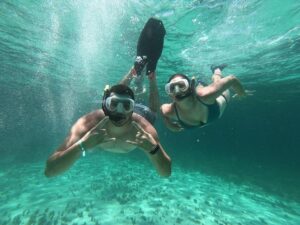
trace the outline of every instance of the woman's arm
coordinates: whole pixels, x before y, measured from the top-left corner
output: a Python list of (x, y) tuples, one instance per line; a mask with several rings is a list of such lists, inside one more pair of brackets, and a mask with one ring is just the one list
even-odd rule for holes
[(183, 130), (184, 128), (180, 126), (181, 125), (177, 122), (172, 121), (169, 116), (170, 112), (168, 111), (172, 110), (169, 108), (171, 107), (170, 104), (163, 104), (160, 109), (160, 110), (164, 123), (168, 129), (174, 132), (179, 132)]
[(197, 88), (196, 91), (197, 95), (207, 103), (210, 104), (214, 103), (215, 99), (221, 95), (224, 91), (230, 88), (232, 88), (235, 93), (239, 96), (243, 96), (247, 95), (240, 81), (233, 75), (229, 75), (229, 76), (224, 77), (213, 83), (208, 86), (204, 87)]

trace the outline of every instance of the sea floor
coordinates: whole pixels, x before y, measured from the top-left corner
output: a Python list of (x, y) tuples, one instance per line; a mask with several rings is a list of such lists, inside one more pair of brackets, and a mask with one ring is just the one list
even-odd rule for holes
[(159, 177), (148, 161), (139, 161), (123, 155), (117, 155), (109, 153), (92, 154), (81, 159), (67, 172), (57, 177), (49, 179), (43, 176), (44, 163), (14, 165), (4, 168), (0, 165), (0, 225), (84, 225), (128, 225), (132, 224), (143, 225), (191, 225), (195, 224), (216, 225), (226, 224), (241, 225), (258, 225), (262, 224), (295, 225), (300, 224), (300, 203), (266, 193), (257, 186), (239, 185), (226, 181), (219, 177), (209, 176), (198, 171), (183, 170), (174, 164), (171, 178), (165, 179)]

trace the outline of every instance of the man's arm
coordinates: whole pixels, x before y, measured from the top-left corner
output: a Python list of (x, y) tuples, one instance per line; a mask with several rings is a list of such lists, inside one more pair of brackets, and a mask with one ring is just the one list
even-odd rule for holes
[[(75, 143), (74, 144), (64, 150), (60, 151), (58, 150), (49, 157), (46, 164), (45, 174), (48, 178), (49, 177), (55, 176), (65, 171), (74, 164), (75, 161), (80, 157), (81, 153), (81, 149), (79, 145), (80, 144)], [(69, 142), (69, 139), (67, 138), (66, 142)], [(64, 144), (66, 146), (67, 146), (65, 142)], [(75, 138), (78, 139), (79, 141), (79, 138)], [(72, 136), (72, 134), (69, 135)]]
[(78, 143), (77, 143), (81, 136), (79, 132), (80, 122), (77, 122), (72, 128), (69, 135), (61, 146), (49, 157), (47, 161), (45, 170), (45, 174), (47, 177), (51, 177), (59, 174), (65, 171), (74, 164), (75, 161), (80, 157), (81, 153), (81, 149)]
[(157, 143), (157, 147), (154, 147), (158, 149), (156, 151), (154, 154), (148, 153), (154, 150), (153, 149), (149, 151), (146, 153), (148, 157), (158, 172), (162, 177), (169, 177), (171, 174), (171, 160), (162, 146), (158, 141)]
[(230, 88), (232, 88), (237, 95), (242, 96), (246, 95), (246, 93), (241, 83), (235, 76), (231, 75), (229, 75), (205, 87), (197, 88), (196, 93), (197, 91), (197, 95), (207, 103), (212, 104), (215, 100), (218, 97), (226, 90)]
[(146, 131), (149, 135), (150, 140), (152, 136), (152, 138), (155, 144), (155, 145), (154, 149), (153, 147), (145, 149), (148, 157), (156, 169), (159, 174), (163, 177), (169, 177), (171, 174), (171, 159), (166, 152), (162, 146), (159, 141), (158, 135), (155, 128), (149, 123), (150, 124), (146, 124), (145, 129), (145, 133)]
[(71, 129), (69, 136), (65, 139), (64, 143), (49, 157), (46, 164), (45, 173), (46, 176), (49, 177), (55, 176), (65, 171), (73, 165), (76, 160), (80, 157), (82, 150), (80, 145), (78, 141), (85, 135), (86, 135), (89, 130), (95, 126), (96, 122), (101, 118), (98, 117), (103, 117), (102, 112), (96, 111), (82, 117), (75, 123)]
[(167, 177), (171, 175), (171, 160), (164, 149), (163, 148), (159, 141), (157, 133), (154, 127), (147, 121), (143, 118), (141, 118), (141, 119), (137, 121), (133, 121), (133, 124), (136, 129), (137, 133), (135, 141), (130, 141), (131, 143), (136, 145), (145, 152), (156, 169), (159, 174), (164, 177)]

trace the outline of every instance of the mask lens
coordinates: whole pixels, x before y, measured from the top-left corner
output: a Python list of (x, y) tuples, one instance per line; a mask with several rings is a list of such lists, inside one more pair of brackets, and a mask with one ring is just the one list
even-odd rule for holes
[(118, 111), (128, 113), (133, 111), (134, 105), (134, 100), (131, 99), (126, 97), (120, 96), (115, 95), (115, 96), (108, 97), (106, 100), (106, 108), (109, 110), (113, 112)]
[(111, 99), (111, 101), (109, 105), (109, 110), (112, 111), (116, 111), (116, 110), (118, 106), (118, 101), (115, 99)]
[(129, 100), (128, 102), (123, 102), (123, 106), (126, 111), (129, 111), (131, 109)]
[(167, 93), (167, 94), (171, 95), (169, 94), (175, 94), (175, 88), (176, 90), (175, 86), (176, 87), (178, 88), (180, 92), (184, 92), (188, 90), (189, 86), (189, 84), (187, 80), (185, 79), (176, 79), (176, 80), (169, 82), (171, 83), (166, 84), (165, 89)]
[(182, 91), (186, 91), (188, 88), (187, 84), (183, 81), (179, 81), (177, 84), (178, 88)]
[(176, 85), (177, 84), (174, 83), (170, 84), (170, 91), (172, 94), (175, 90), (175, 87)]

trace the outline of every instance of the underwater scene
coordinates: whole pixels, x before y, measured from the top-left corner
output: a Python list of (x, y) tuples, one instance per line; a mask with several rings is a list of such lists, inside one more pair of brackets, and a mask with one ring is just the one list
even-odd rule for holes
[[(131, 0), (126, 1), (116, 0), (68, 0), (64, 1), (44, 0), (1, 0), (0, 8), (0, 225), (241, 225), (300, 225), (300, 103), (300, 0), (177, 0), (145, 1)], [(241, 98), (234, 98), (235, 90), (230, 89), (232, 97), (221, 117), (206, 126), (174, 132), (167, 128), (162, 114), (158, 113), (152, 130), (156, 130), (161, 145), (171, 161), (171, 174), (160, 176), (160, 161), (155, 161), (162, 153), (162, 147), (158, 146), (159, 155), (155, 155), (157, 148), (146, 154), (139, 148), (124, 154), (94, 149), (87, 151), (80, 141), (74, 148), (77, 155), (69, 157), (70, 167), (57, 166), (59, 174), (49, 177), (47, 173), (47, 160), (57, 149), (62, 148), (72, 127), (80, 117), (93, 111), (101, 109), (105, 86), (118, 84), (135, 63), (139, 37), (145, 23), (152, 17), (162, 20), (166, 32), (162, 52), (156, 67), (156, 77), (160, 105), (170, 103), (174, 100), (166, 91), (170, 76), (177, 73), (196, 78), (208, 84), (212, 82), (212, 65), (227, 64), (221, 75), (228, 78), (232, 73), (250, 94)], [(147, 106), (150, 89), (147, 75), (142, 75), (142, 91), (138, 92), (138, 82), (131, 82), (130, 87), (135, 91), (136, 99)], [(152, 136), (136, 124), (136, 129), (154, 143)]]

